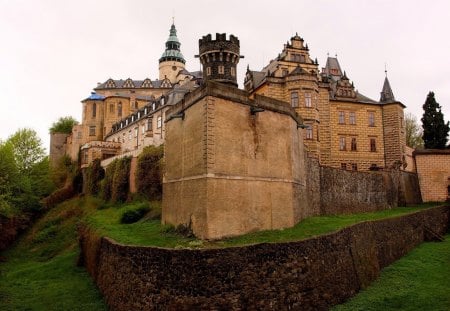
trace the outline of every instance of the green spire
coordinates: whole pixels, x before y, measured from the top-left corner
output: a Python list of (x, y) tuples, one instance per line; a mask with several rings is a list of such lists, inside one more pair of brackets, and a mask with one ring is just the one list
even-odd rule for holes
[(166, 61), (176, 61), (181, 62), (185, 65), (185, 61), (184, 57), (180, 51), (180, 46), (181, 44), (177, 37), (177, 32), (174, 24), (172, 24), (170, 30), (169, 38), (167, 40), (165, 44), (166, 48), (164, 52), (159, 60), (160, 63)]

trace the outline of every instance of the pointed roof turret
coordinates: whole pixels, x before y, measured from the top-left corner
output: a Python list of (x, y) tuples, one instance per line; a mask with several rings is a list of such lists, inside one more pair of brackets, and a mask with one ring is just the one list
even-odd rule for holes
[(159, 60), (160, 63), (166, 61), (177, 61), (182, 63), (185, 64), (185, 60), (180, 50), (180, 46), (181, 44), (178, 38), (177, 37), (177, 32), (174, 23), (171, 25), (169, 37), (167, 40), (165, 44), (166, 48), (164, 52)]
[(380, 102), (386, 103), (387, 102), (394, 102), (395, 100), (395, 98), (390, 85), (389, 81), (387, 77), (387, 73), (385, 70), (386, 74), (386, 75), (381, 93), (380, 100)]

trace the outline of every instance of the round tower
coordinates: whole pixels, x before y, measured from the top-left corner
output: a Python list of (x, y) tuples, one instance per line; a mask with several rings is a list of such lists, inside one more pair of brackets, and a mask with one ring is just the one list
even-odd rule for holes
[(203, 77), (204, 81), (214, 81), (229, 84), (237, 87), (236, 68), (240, 58), (240, 47), (238, 38), (232, 35), (231, 34), (229, 40), (227, 40), (226, 35), (217, 33), (215, 40), (212, 40), (211, 34), (202, 37), (199, 41), (199, 55), (201, 63), (203, 67)]
[(165, 44), (166, 48), (164, 52), (159, 60), (159, 79), (162, 80), (166, 78), (170, 80), (171, 83), (176, 83), (178, 73), (185, 68), (185, 60), (180, 50), (180, 43), (177, 37), (177, 32), (174, 24), (171, 25), (169, 37)]

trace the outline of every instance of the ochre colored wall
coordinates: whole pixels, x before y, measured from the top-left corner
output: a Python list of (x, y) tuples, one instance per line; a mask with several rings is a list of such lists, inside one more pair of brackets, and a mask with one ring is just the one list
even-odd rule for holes
[(441, 202), (447, 200), (449, 197), (448, 188), (450, 185), (450, 152), (442, 151), (441, 154), (431, 153), (426, 153), (422, 154), (416, 151), (415, 156), (417, 171), (422, 197), (424, 202), (436, 201)]
[[(299, 200), (298, 196), (306, 196), (306, 177), (301, 130), (297, 129), (297, 123), (290, 115), (274, 111), (266, 107), (265, 111), (251, 115), (247, 93), (237, 89), (225, 87), (222, 91), (219, 87), (217, 96), (207, 96), (193, 102), (186, 101), (185, 119), (173, 119), (166, 124), (165, 163), (165, 175), (163, 195), (163, 223), (190, 225), (197, 236), (201, 238), (212, 239), (242, 234), (250, 231), (291, 227), (301, 219), (302, 211), (306, 209), (306, 200)], [(276, 102), (284, 110), (294, 113), (285, 103)], [(258, 96), (257, 102), (265, 100)]]

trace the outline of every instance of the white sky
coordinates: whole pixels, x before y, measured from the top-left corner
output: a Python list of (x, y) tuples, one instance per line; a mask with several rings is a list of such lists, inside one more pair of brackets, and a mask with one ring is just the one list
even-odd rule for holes
[(206, 1), (98, 0), (94, 1), (44, 0), (0, 0), (0, 139), (5, 139), (19, 128), (27, 127), (35, 129), (47, 147), (49, 143), (48, 129), (59, 117), (70, 115), (81, 120), (81, 100), (87, 97), (98, 82), (104, 82), (109, 78), (158, 79), (158, 60), (164, 50), (173, 14), (188, 71), (199, 70), (200, 66), (194, 55), (198, 53), (198, 39), (205, 34), (220, 32), (232, 33), (240, 39), (242, 59), (238, 69), (238, 80), (241, 86), (247, 64), (254, 70), (259, 70), (281, 51), (284, 43), (297, 32), (308, 43), (312, 59), (317, 57), (320, 67), (324, 66), (328, 51), (332, 57), (337, 54), (341, 65), (358, 90), (365, 95), (378, 100), (384, 78), (384, 67), (387, 62), (388, 75), (395, 97), (407, 106), (407, 110), (420, 118), (427, 93), (432, 89), (442, 107), (446, 120), (450, 120), (450, 1), (388, 1), (366, 0), (342, 1), (309, 0), (283, 1), (246, 1), (238, 0)]

